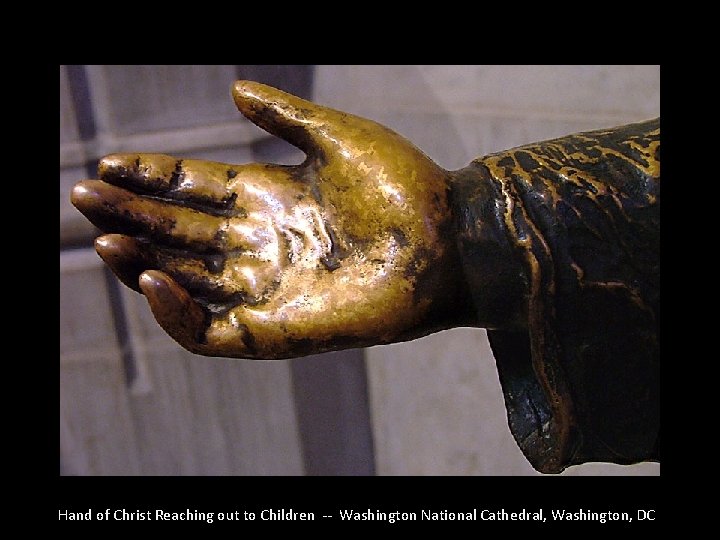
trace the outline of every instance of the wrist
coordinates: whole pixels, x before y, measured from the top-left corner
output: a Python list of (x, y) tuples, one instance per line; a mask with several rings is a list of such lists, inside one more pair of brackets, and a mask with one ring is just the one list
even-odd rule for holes
[(473, 162), (467, 167), (450, 173), (449, 188), (449, 202), (452, 218), (453, 233), (466, 287), (474, 308), (475, 325), (490, 329), (525, 327), (527, 318), (527, 279), (522, 266), (518, 261), (514, 244), (505, 222), (509, 203), (506, 199), (498, 182), (481, 162)]

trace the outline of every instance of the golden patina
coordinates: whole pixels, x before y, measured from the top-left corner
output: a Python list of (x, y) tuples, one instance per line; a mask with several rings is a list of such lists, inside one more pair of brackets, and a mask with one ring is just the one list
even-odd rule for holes
[(259, 83), (240, 81), (232, 89), (239, 110), (256, 124), (302, 148), (308, 158), (298, 167), (261, 164), (234, 165), (151, 154), (114, 154), (101, 160), (98, 179), (81, 182), (73, 190), (72, 203), (106, 233), (95, 242), (99, 254), (127, 285), (145, 294), (160, 325), (184, 347), (199, 354), (243, 358), (285, 358), (323, 351), (410, 339), (464, 322), (468, 312), (450, 315), (450, 306), (464, 303), (462, 281), (445, 278), (449, 270), (460, 268), (454, 237), (442, 232), (451, 228), (447, 193), (450, 176), (404, 138), (375, 122), (316, 105)]

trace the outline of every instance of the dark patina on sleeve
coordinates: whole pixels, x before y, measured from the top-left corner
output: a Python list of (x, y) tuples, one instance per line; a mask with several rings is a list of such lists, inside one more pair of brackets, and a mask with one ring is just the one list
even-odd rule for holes
[(452, 191), (453, 210), (466, 279), (472, 290), (480, 324), (487, 327), (505, 398), (510, 428), (523, 453), (539, 472), (558, 473), (568, 466), (596, 460), (626, 464), (659, 459), (659, 401), (660, 179), (660, 123), (658, 119), (611, 129), (582, 133), (521, 147), (480, 158), (456, 173)]

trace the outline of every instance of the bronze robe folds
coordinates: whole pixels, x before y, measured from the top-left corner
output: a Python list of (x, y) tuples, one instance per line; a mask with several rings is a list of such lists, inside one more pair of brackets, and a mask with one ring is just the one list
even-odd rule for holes
[(452, 196), (464, 269), (481, 320), (487, 320), (488, 336), (495, 355), (512, 434), (533, 466), (541, 472), (559, 472), (570, 465), (591, 461), (626, 463), (659, 459), (659, 325), (660, 123), (659, 119), (612, 129), (582, 133), (489, 155), (456, 172)]

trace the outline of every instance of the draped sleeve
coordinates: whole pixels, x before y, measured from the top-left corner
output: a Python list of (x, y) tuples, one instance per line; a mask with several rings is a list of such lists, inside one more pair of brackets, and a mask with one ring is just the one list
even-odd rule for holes
[[(568, 466), (594, 460), (626, 464), (659, 459), (659, 423), (660, 159), (660, 123), (659, 119), (610, 129), (583, 133), (521, 147), (478, 159), (458, 173), (453, 199), (461, 256), (479, 319), (511, 320), (518, 313), (518, 323), (487, 325), (504, 395), (510, 429), (526, 457), (539, 472), (559, 472)], [(496, 278), (488, 278), (496, 267)]]

